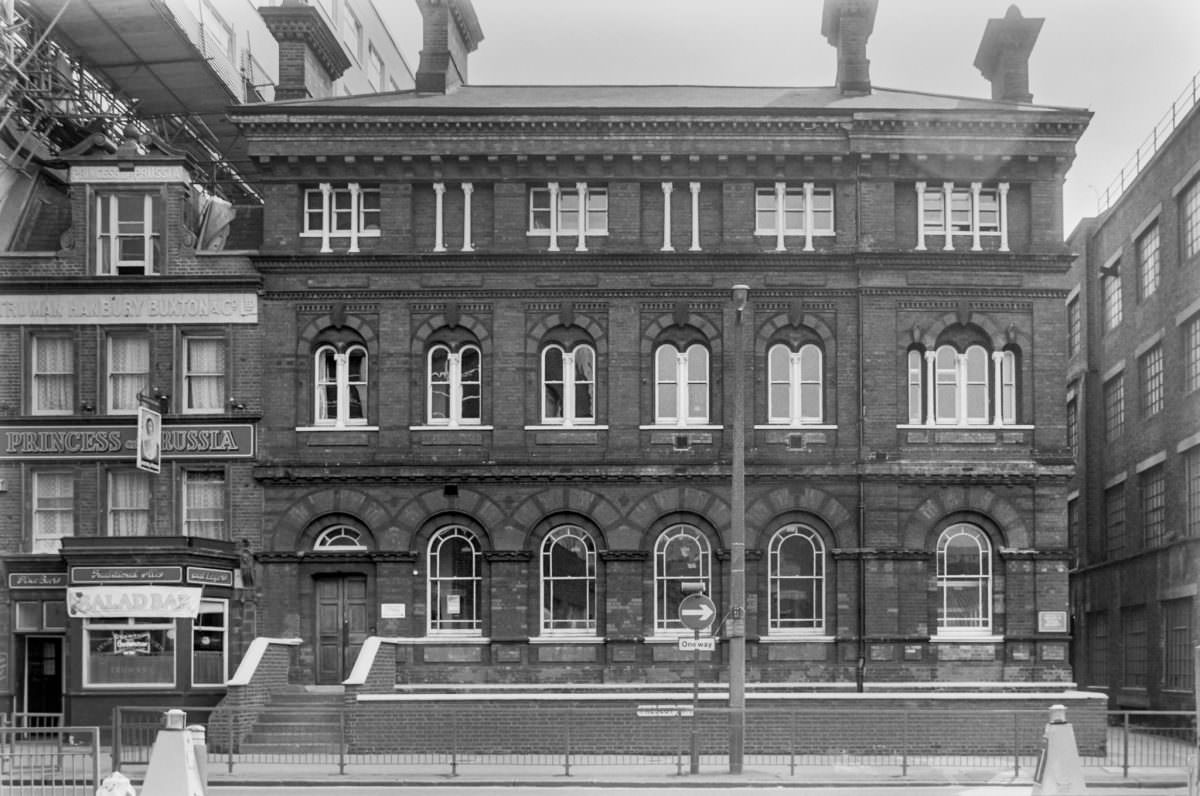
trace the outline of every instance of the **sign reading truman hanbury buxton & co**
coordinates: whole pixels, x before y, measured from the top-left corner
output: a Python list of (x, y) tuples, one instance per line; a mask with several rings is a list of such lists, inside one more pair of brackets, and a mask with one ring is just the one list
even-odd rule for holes
[[(0, 426), (0, 459), (33, 457), (106, 458), (134, 455), (137, 442), (137, 428), (133, 426)], [(249, 458), (254, 456), (254, 426), (247, 424), (209, 425), (176, 425), (164, 424), (162, 428), (161, 453), (164, 458)]]
[(68, 615), (73, 618), (126, 617), (180, 617), (195, 618), (199, 611), (202, 588), (173, 586), (92, 586), (88, 587), (71, 587), (67, 589), (67, 603)]
[(0, 299), (0, 325), (206, 323), (258, 323), (257, 295), (252, 292), (208, 293), (163, 292), (119, 294), (65, 293), (10, 296)]

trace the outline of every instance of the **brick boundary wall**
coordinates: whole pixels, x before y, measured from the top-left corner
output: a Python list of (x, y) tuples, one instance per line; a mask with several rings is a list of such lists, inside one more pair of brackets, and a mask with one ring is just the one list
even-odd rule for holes
[(207, 741), (210, 751), (228, 751), (232, 740), (235, 750), (252, 730), (262, 709), (269, 701), (272, 693), (287, 689), (290, 683), (289, 674), (295, 652), (301, 643), (301, 639), (280, 639), (259, 637), (252, 642), (237, 671), (227, 684), (226, 694), (213, 711), (208, 722)]
[[(1106, 702), (1080, 694), (1067, 693), (1006, 699), (991, 695), (934, 697), (929, 695), (779, 695), (751, 701), (747, 707), (746, 754), (848, 754), (1007, 755), (1016, 748), (1023, 755), (1038, 754), (1050, 704), (1066, 704), (1081, 755), (1103, 754), (1106, 736)], [(574, 754), (677, 754), (690, 733), (689, 701), (676, 695), (607, 695), (582, 702), (565, 693), (555, 698), (510, 694), (500, 698), (413, 697), (373, 695), (350, 707), (347, 725), (350, 752), (443, 753), (453, 748), (460, 753), (487, 754)], [(697, 714), (701, 751), (718, 754), (728, 749), (728, 711), (720, 706), (724, 695), (713, 695)]]

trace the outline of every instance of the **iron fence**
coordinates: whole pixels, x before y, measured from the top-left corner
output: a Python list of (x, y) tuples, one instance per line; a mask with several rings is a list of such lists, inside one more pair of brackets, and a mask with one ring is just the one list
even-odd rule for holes
[[(690, 768), (693, 725), (696, 729), (696, 758), (707, 770), (727, 765), (730, 712), (724, 707), (700, 706), (694, 723), (688, 706), (602, 706), (585, 703), (557, 703), (552, 707), (453, 702), (438, 703), (435, 711), (418, 712), (405, 703), (375, 702), (324, 708), (320, 717), (300, 707), (267, 706), (244, 716), (228, 710), (188, 708), (188, 723), (206, 726), (209, 770), (212, 774), (296, 768), (333, 773), (375, 773), (418, 767), (456, 773), (468, 766), (557, 768), (568, 775), (579, 766), (633, 766), (679, 773)], [(746, 764), (786, 769), (792, 774), (811, 767), (871, 768), (905, 776), (917, 768), (986, 769), (1016, 777), (1031, 775), (1041, 752), (1045, 710), (824, 710), (771, 707), (746, 710)], [(1185, 712), (1129, 711), (1108, 713), (1106, 727), (1075, 725), (1084, 764), (1129, 773), (1136, 768), (1187, 768), (1196, 747), (1195, 715)], [(165, 708), (123, 707), (114, 711), (112, 769), (145, 766)]]
[(10, 722), (37, 714), (4, 715), (0, 733), (0, 793), (30, 794), (45, 793), (57, 796), (93, 796), (100, 781), (101, 756), (99, 729), (94, 727), (46, 726), (11, 726)]

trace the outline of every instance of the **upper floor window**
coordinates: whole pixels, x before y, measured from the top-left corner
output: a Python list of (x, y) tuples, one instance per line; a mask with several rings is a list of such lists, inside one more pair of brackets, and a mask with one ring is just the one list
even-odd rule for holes
[(1117, 439), (1124, 431), (1124, 374), (1120, 373), (1102, 384), (1102, 394), (1105, 416), (1106, 438), (1110, 440)]
[(768, 351), (768, 378), (769, 382), (768, 403), (769, 422), (775, 424), (796, 425), (810, 423), (821, 423), (823, 419), (823, 374), (821, 349), (814, 344), (804, 344), (797, 351), (784, 344), (776, 344)]
[(1148, 547), (1155, 547), (1167, 542), (1166, 519), (1166, 481), (1164, 465), (1158, 464), (1142, 473), (1140, 479), (1143, 526), (1145, 542)]
[[(696, 587), (711, 595), (710, 548), (707, 538), (695, 527), (683, 524), (676, 524), (667, 529), (657, 538), (654, 549), (655, 573), (655, 632), (672, 631), (681, 631), (685, 628), (679, 618), (679, 605), (692, 587)], [(685, 583), (690, 588), (685, 591)]]
[(1079, 407), (1077, 398), (1073, 395), (1067, 402), (1066, 407), (1066, 428), (1067, 444), (1071, 454), (1072, 458), (1078, 461), (1079, 455)]
[(480, 349), (474, 345), (464, 345), (456, 349), (444, 344), (438, 344), (431, 348), (428, 355), (428, 423), (432, 425), (479, 425), (481, 421), (482, 388), (481, 355)]
[(189, 470), (184, 471), (182, 482), (183, 532), (186, 536), (201, 537), (215, 539), (226, 539), (225, 504), (226, 483), (225, 474), (222, 470)]
[(1067, 316), (1068, 336), (1067, 340), (1069, 357), (1073, 357), (1080, 353), (1082, 342), (1082, 322), (1080, 302), (1078, 298), (1073, 298), (1066, 304)]
[(784, 251), (786, 236), (801, 236), (805, 237), (804, 250), (813, 250), (813, 236), (834, 236), (834, 189), (827, 187), (817, 187), (811, 182), (790, 186), (783, 182), (777, 182), (772, 185), (757, 187), (755, 197), (755, 235), (776, 236), (776, 250)]
[(125, 470), (110, 471), (108, 482), (108, 530), (110, 536), (147, 536), (150, 532), (150, 481), (148, 473), (133, 469)]
[(1161, 344), (1156, 344), (1142, 355), (1138, 360), (1139, 375), (1141, 398), (1141, 413), (1143, 418), (1150, 418), (1163, 410), (1164, 390), (1163, 351)]
[(1143, 301), (1158, 289), (1160, 278), (1160, 260), (1159, 231), (1157, 223), (1153, 223), (1136, 241), (1136, 251), (1138, 272), (1138, 301)]
[(1103, 494), (1104, 524), (1104, 535), (1106, 552), (1109, 558), (1124, 554), (1126, 548), (1124, 483), (1118, 483), (1106, 489)]
[(363, 29), (359, 20), (348, 6), (343, 6), (343, 13), (341, 18), (343, 39), (354, 58), (361, 61), (363, 54)]
[(1192, 182), (1183, 192), (1181, 200), (1181, 219), (1183, 256), (1186, 260), (1200, 253), (1200, 178)]
[(780, 529), (771, 539), (768, 555), (769, 598), (769, 628), (772, 633), (800, 632), (823, 633), (825, 628), (825, 548), (822, 539), (814, 530), (803, 525), (793, 524)]
[(991, 545), (986, 535), (978, 527), (965, 523), (957, 523), (944, 530), (937, 541), (936, 563), (939, 599), (937, 618), (937, 633), (941, 635), (990, 633), (992, 620), (992, 578)]
[(955, 236), (970, 239), (970, 251), (982, 250), (982, 237), (998, 238), (998, 251), (1008, 251), (1007, 198), (1008, 182), (986, 187), (982, 183), (974, 182), (967, 186), (947, 182), (940, 185), (917, 182), (918, 211), (918, 250), (925, 250), (928, 236), (942, 236), (944, 250), (955, 250)]
[(136, 414), (139, 403), (139, 394), (149, 393), (150, 355), (150, 341), (147, 335), (113, 335), (108, 338), (108, 414)]
[(184, 335), (183, 340), (183, 386), (184, 400), (183, 411), (190, 413), (210, 413), (223, 411), (225, 404), (225, 344), (222, 336)]
[(709, 353), (707, 348), (698, 342), (681, 349), (670, 343), (659, 346), (655, 355), (655, 423), (661, 425), (701, 425), (709, 422)]
[(322, 183), (317, 187), (304, 189), (303, 227), (302, 236), (322, 238), (321, 253), (332, 252), (330, 240), (334, 238), (349, 238), (348, 252), (359, 252), (359, 237), (379, 237), (381, 227), (380, 186), (351, 182), (338, 184)]
[(578, 424), (591, 424), (595, 422), (596, 355), (591, 345), (583, 344), (568, 348), (556, 343), (546, 347), (542, 354), (542, 423), (568, 426)]
[(202, 25), (205, 35), (205, 42), (215, 42), (220, 51), (229, 59), (236, 62), (236, 38), (233, 27), (216, 9), (213, 2), (206, 0), (203, 4)]
[(382, 90), (384, 86), (385, 68), (382, 57), (373, 44), (368, 44), (367, 73), (367, 78), (372, 90), (377, 91)]
[(596, 549), (592, 537), (583, 529), (573, 526), (562, 526), (548, 533), (542, 545), (541, 567), (542, 615), (542, 634), (595, 634), (597, 626)]
[(1123, 321), (1122, 291), (1122, 285), (1120, 273), (1118, 269), (1119, 264), (1113, 264), (1101, 274), (1100, 281), (1103, 325), (1104, 331), (1110, 331), (1116, 329)]
[(341, 349), (330, 344), (320, 346), (315, 355), (315, 421), (317, 425), (339, 426), (364, 425), (367, 420), (368, 355), (365, 347), (360, 344), (353, 344)]
[(1200, 446), (1194, 446), (1183, 453), (1184, 463), (1184, 486), (1183, 491), (1184, 513), (1184, 531), (1187, 536), (1192, 537), (1200, 536)]
[(101, 192), (96, 194), (96, 227), (95, 246), (97, 273), (104, 275), (138, 275), (155, 273), (158, 269), (158, 251), (160, 244), (161, 196), (146, 192), (131, 192), (111, 193)]
[(573, 236), (577, 238), (576, 251), (586, 251), (586, 236), (608, 235), (608, 188), (582, 182), (569, 186), (553, 182), (544, 187), (531, 188), (529, 192), (529, 234), (550, 236), (549, 250), (558, 251), (558, 236)]
[(75, 347), (73, 338), (59, 335), (37, 334), (31, 338), (32, 387), (31, 404), (32, 414), (47, 415), (72, 414), (75, 410)]
[(1187, 321), (1183, 326), (1184, 390), (1190, 392), (1200, 389), (1200, 314), (1196, 314)]
[(1011, 425), (1017, 423), (1017, 353), (1010, 349), (990, 353), (983, 345), (969, 344), (962, 351), (954, 343), (943, 343), (931, 352), (915, 348), (908, 351), (908, 377), (909, 423), (926, 425)]
[(57, 472), (37, 471), (32, 474), (32, 500), (33, 520), (31, 553), (58, 553), (60, 546), (60, 539), (74, 535), (74, 475), (69, 472)]
[(475, 536), (466, 528), (459, 526), (449, 526), (438, 531), (431, 539), (428, 550), (428, 566), (427, 611), (429, 632), (479, 636), (482, 626), (479, 612), (480, 568), (481, 556)]

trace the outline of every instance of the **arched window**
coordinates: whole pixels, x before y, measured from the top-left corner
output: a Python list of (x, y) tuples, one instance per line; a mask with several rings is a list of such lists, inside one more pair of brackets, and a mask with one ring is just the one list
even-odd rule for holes
[(596, 354), (591, 345), (579, 344), (570, 349), (558, 344), (551, 344), (544, 349), (542, 355), (542, 423), (568, 425), (595, 423)]
[(698, 343), (693, 343), (684, 349), (668, 344), (660, 345), (655, 354), (655, 423), (661, 425), (701, 425), (709, 423), (709, 353), (706, 347)]
[(318, 348), (315, 354), (315, 424), (320, 425), (341, 426), (366, 424), (368, 371), (367, 352), (363, 345), (353, 344), (342, 350), (330, 343)]
[(551, 531), (543, 541), (541, 558), (542, 634), (595, 634), (597, 625), (596, 598), (596, 551), (594, 541), (586, 531), (575, 526), (562, 526)]
[(479, 593), (481, 581), (480, 565), (481, 557), (476, 538), (468, 529), (460, 526), (449, 526), (439, 530), (431, 539), (428, 550), (427, 585), (427, 610), (429, 633), (477, 635), (482, 631), (479, 610)]
[(944, 342), (928, 353), (916, 347), (906, 352), (908, 423), (915, 425), (1011, 425), (1017, 423), (1018, 387), (1017, 379), (1018, 365), (1017, 353), (1010, 349), (993, 353), (984, 345), (977, 343), (962, 345), (952, 342)]
[(768, 353), (768, 404), (769, 423), (792, 425), (821, 423), (823, 419), (823, 378), (821, 349), (814, 344), (804, 344), (796, 351), (781, 343), (771, 347)]
[(362, 539), (362, 535), (358, 530), (346, 525), (336, 525), (323, 530), (313, 544), (314, 551), (331, 551), (335, 552), (358, 551), (367, 549)]
[(991, 546), (987, 537), (978, 527), (965, 523), (956, 523), (943, 531), (937, 542), (936, 561), (939, 598), (937, 628), (939, 634), (986, 634), (992, 631), (992, 577)]
[(825, 628), (825, 549), (823, 541), (813, 529), (798, 524), (782, 527), (771, 540), (769, 548), (769, 630), (773, 633), (801, 632), (806, 633), (823, 633)]
[(711, 595), (710, 550), (707, 538), (697, 529), (689, 525), (677, 524), (666, 529), (657, 539), (654, 550), (655, 568), (655, 632), (678, 631), (684, 628), (678, 616), (680, 603), (687, 593), (684, 589), (684, 584), (703, 586), (703, 592)]
[(479, 348), (473, 345), (464, 345), (454, 350), (443, 343), (431, 347), (428, 356), (428, 423), (432, 425), (478, 425), (481, 421), (481, 354)]

